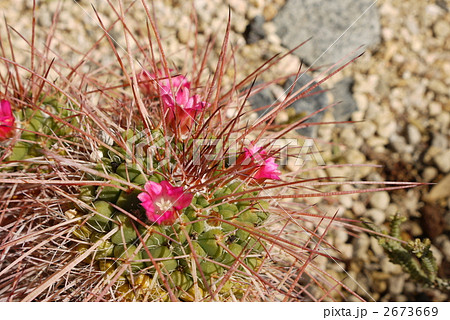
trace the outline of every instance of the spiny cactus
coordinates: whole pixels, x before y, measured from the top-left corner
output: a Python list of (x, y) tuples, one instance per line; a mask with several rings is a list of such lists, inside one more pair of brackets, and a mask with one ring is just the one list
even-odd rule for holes
[[(0, 300), (39, 301), (204, 301), (333, 300), (344, 296), (340, 291), (345, 290), (361, 299), (338, 279), (315, 265), (316, 255), (328, 256), (330, 247), (324, 238), (331, 224), (337, 222), (351, 228), (346, 219), (330, 218), (322, 213), (309, 213), (298, 199), (371, 191), (371, 189), (337, 192), (329, 189), (331, 184), (343, 184), (317, 178), (283, 175), (277, 163), (278, 151), (286, 146), (273, 146), (272, 141), (304, 125), (302, 118), (282, 128), (272, 125), (277, 114), (298, 99), (310, 94), (315, 85), (297, 95), (289, 95), (261, 119), (250, 122), (246, 101), (255, 92), (250, 85), (266, 69), (282, 58), (275, 58), (249, 76), (225, 89), (223, 84), (229, 59), (227, 48), (230, 29), (229, 21), (216, 66), (208, 69), (206, 61), (210, 48), (208, 43), (203, 53), (193, 52), (190, 63), (181, 61), (179, 68), (169, 64), (153, 15), (142, 0), (151, 30), (147, 47), (127, 28), (123, 8), (110, 8), (119, 18), (108, 27), (97, 15), (104, 31), (123, 23), (127, 55), (121, 57), (108, 32), (104, 33), (118, 62), (106, 67), (96, 61), (96, 51), (102, 40), (98, 40), (74, 67), (63, 61), (48, 59), (51, 49), (45, 46), (42, 53), (31, 47), (31, 67), (22, 66), (11, 57), (0, 57), (8, 73), (0, 78), (3, 87), (0, 120), (0, 229), (2, 241), (0, 245)], [(324, 71), (316, 83), (321, 83), (331, 76)], [(417, 184), (404, 184), (382, 190), (411, 187)], [(50, 72), (59, 76), (57, 80), (47, 77)], [(183, 76), (178, 70), (188, 70)], [(32, 39), (28, 44), (40, 43)]]
[[(184, 300), (192, 300), (194, 280), (198, 277), (198, 290), (205, 292), (231, 267), (236, 263), (237, 273), (225, 283), (221, 291), (222, 297), (226, 297), (230, 289), (238, 297), (242, 296), (242, 282), (246, 282), (246, 269), (256, 271), (261, 264), (261, 255), (264, 250), (264, 231), (259, 228), (269, 216), (268, 208), (269, 204), (264, 200), (252, 200), (259, 192), (244, 193), (247, 187), (244, 180), (232, 181), (214, 192), (207, 189), (190, 197), (188, 206), (179, 211), (173, 221), (166, 223), (171, 217), (155, 214), (146, 218), (145, 199), (146, 192), (141, 191), (150, 181), (156, 187), (166, 187), (173, 191), (171, 187), (163, 178), (163, 173), (156, 170), (149, 176), (141, 172), (146, 172), (148, 168), (127, 162), (126, 151), (114, 143), (112, 147), (124, 157), (117, 157), (114, 161), (107, 157), (101, 158), (95, 168), (101, 172), (115, 178), (108, 186), (86, 185), (80, 188), (79, 198), (86, 206), (82, 204), (66, 213), (71, 219), (84, 214), (90, 218), (80, 222), (74, 233), (84, 244), (79, 245), (78, 250), (84, 252), (88, 243), (94, 243), (101, 239), (102, 243), (87, 260), (95, 261), (99, 270), (105, 271), (106, 265), (109, 274), (124, 262), (129, 262), (127, 273), (128, 280), (123, 280), (125, 287), (138, 276), (157, 277), (156, 261), (162, 273), (169, 276), (169, 282), (176, 296)], [(110, 238), (102, 239), (112, 228), (116, 230)], [(120, 183), (120, 181), (134, 183), (135, 188)], [(236, 201), (232, 203), (223, 202), (230, 196)], [(129, 140), (141, 143), (139, 139), (129, 135)], [(105, 180), (98, 176), (90, 175), (93, 180)], [(165, 292), (163, 287), (158, 287), (158, 291)], [(128, 297), (137, 297), (128, 292)], [(142, 288), (141, 296), (147, 292)]]
[[(431, 250), (431, 241), (427, 238), (423, 240), (419, 239), (407, 242), (401, 240), (400, 235), (400, 226), (402, 222), (406, 221), (406, 218), (396, 215), (391, 217), (390, 228), (390, 232), (382, 231), (377, 227), (370, 223), (364, 222), (367, 227), (376, 232), (372, 235), (378, 239), (378, 242), (383, 248), (392, 263), (400, 265), (415, 281), (422, 283), (426, 285), (448, 291), (450, 287), (448, 280), (444, 280), (437, 277), (438, 267), (435, 259)], [(389, 237), (383, 237), (380, 233), (391, 236)]]
[[(32, 158), (43, 156), (42, 150), (48, 150), (60, 154), (65, 154), (63, 144), (67, 145), (67, 142), (73, 140), (72, 130), (72, 126), (78, 126), (78, 119), (73, 113), (73, 109), (63, 96), (55, 97), (42, 97), (42, 102), (38, 102), (38, 108), (24, 108), (15, 112), (14, 116), (18, 123), (22, 126), (20, 135), (5, 155), (6, 157), (2, 156), (5, 151), (0, 150), (0, 157), (5, 158), (3, 162), (13, 162), (11, 170), (19, 169), (16, 162), (22, 162), (22, 166), (25, 165), (23, 161)], [(25, 162), (31, 166), (33, 162)], [(63, 142), (62, 144), (56, 143), (58, 141)]]

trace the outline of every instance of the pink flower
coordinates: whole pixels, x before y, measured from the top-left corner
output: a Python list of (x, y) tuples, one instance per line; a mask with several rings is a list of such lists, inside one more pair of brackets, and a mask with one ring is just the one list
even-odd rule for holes
[(8, 137), (14, 128), (14, 125), (15, 119), (12, 113), (10, 102), (6, 100), (2, 100), (0, 103), (0, 140), (2, 140)]
[(170, 224), (174, 222), (178, 216), (176, 212), (189, 206), (193, 198), (193, 194), (184, 192), (182, 187), (174, 187), (166, 181), (159, 183), (148, 181), (144, 187), (145, 191), (138, 195), (139, 200), (146, 211), (146, 215), (150, 221), (155, 222), (159, 225), (164, 224)]
[(175, 95), (169, 94), (162, 95), (163, 109), (167, 125), (173, 132), (177, 132), (179, 136), (183, 136), (190, 131), (195, 120), (196, 115), (209, 106), (209, 104), (201, 100), (199, 95), (190, 96), (189, 88), (183, 87)]
[(239, 156), (237, 160), (237, 164), (241, 166), (245, 174), (249, 175), (253, 180), (252, 182), (262, 182), (267, 179), (280, 180), (281, 171), (277, 170), (278, 166), (275, 162), (275, 157), (267, 157), (267, 152), (260, 147), (254, 146), (249, 149), (246, 147), (244, 153)]
[[(149, 96), (157, 96), (160, 94), (171, 94), (172, 90), (170, 90), (170, 81), (172, 84), (173, 92), (177, 93), (180, 89), (185, 88), (190, 89), (190, 82), (183, 75), (171, 76), (169, 82), (169, 76), (165, 74), (164, 69), (160, 69), (155, 73), (151, 73), (146, 70), (142, 70), (137, 76), (138, 82), (139, 87), (144, 95)], [(175, 70), (169, 69), (169, 72), (173, 72)]]

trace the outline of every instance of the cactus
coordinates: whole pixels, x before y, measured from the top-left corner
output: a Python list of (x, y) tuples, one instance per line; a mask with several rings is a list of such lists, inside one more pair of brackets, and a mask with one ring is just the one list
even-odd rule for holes
[[(126, 151), (115, 143), (111, 147), (124, 156), (112, 168), (110, 158), (102, 158), (95, 168), (107, 168), (106, 172), (116, 180), (107, 181), (109, 185), (105, 187), (101, 186), (87, 185), (80, 188), (79, 199), (95, 212), (80, 208), (75, 211), (77, 215), (82, 215), (84, 210), (89, 216), (87, 223), (74, 231), (74, 235), (81, 240), (88, 238), (93, 244), (114, 228), (118, 230), (93, 253), (90, 258), (100, 264), (110, 262), (110, 269), (118, 268), (125, 262), (130, 264), (131, 272), (127, 272), (128, 280), (124, 281), (124, 285), (131, 285), (131, 277), (147, 276), (151, 278), (158, 277), (156, 263), (162, 273), (169, 276), (169, 283), (174, 295), (182, 300), (190, 299), (188, 293), (194, 291), (194, 282), (198, 282), (198, 287), (204, 295), (226, 272), (233, 264), (237, 265), (240, 273), (237, 277), (240, 281), (245, 280), (245, 269), (251, 269), (254, 273), (260, 267), (265, 246), (261, 226), (269, 216), (268, 203), (264, 200), (249, 200), (254, 194), (243, 193), (247, 187), (240, 181), (232, 181), (216, 191), (197, 192), (190, 206), (184, 209), (174, 223), (169, 225), (159, 225), (147, 220), (144, 208), (138, 198), (147, 181), (160, 182), (164, 173), (155, 170), (150, 176), (143, 174), (148, 168), (127, 162)], [(230, 290), (237, 297), (241, 297), (243, 292), (240, 285), (234, 286), (235, 279), (230, 279), (227, 284), (228, 291), (220, 294), (222, 299), (227, 299)], [(127, 297), (135, 299), (146, 294), (143, 287), (138, 296), (134, 293), (127, 293)], [(96, 181), (106, 181), (99, 176), (90, 176)], [(136, 186), (130, 187), (118, 181), (130, 182)], [(234, 204), (223, 200), (230, 197), (234, 199)], [(159, 290), (164, 293), (166, 289), (160, 285)], [(197, 278), (193, 275), (195, 267)], [(122, 191), (119, 186), (128, 189)], [(233, 197), (238, 192), (243, 194)]]

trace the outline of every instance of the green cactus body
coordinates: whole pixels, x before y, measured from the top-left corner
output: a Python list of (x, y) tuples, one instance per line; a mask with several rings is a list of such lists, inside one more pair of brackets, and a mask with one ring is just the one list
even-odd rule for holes
[(110, 230), (110, 219), (114, 211), (113, 207), (107, 202), (103, 201), (98, 201), (94, 202), (94, 208), (98, 211), (88, 221), (88, 225), (96, 231), (100, 232), (104, 232)]
[[(125, 263), (129, 264), (124, 273), (127, 277), (118, 285), (118, 289), (126, 300), (135, 299), (149, 292), (167, 297), (164, 284), (154, 264), (157, 264), (176, 296), (185, 301), (192, 299), (194, 291), (194, 269), (196, 269), (197, 289), (203, 296), (215, 281), (220, 281), (220, 277), (233, 265), (237, 263), (242, 275), (246, 268), (256, 270), (260, 267), (264, 250), (264, 242), (258, 235), (259, 226), (269, 217), (267, 201), (245, 200), (254, 197), (254, 193), (245, 193), (235, 196), (236, 193), (245, 192), (245, 186), (239, 181), (235, 181), (211, 194), (197, 194), (190, 205), (181, 212), (175, 222), (169, 225), (156, 225), (147, 220), (144, 210), (138, 197), (147, 181), (161, 182), (163, 175), (154, 170), (151, 175), (146, 175), (146, 168), (126, 162), (123, 158), (104, 156), (94, 169), (115, 179), (113, 180), (89, 174), (88, 178), (100, 182), (105, 181), (110, 186), (84, 186), (80, 188), (79, 199), (85, 203), (87, 207), (79, 211), (90, 215), (87, 223), (76, 228), (73, 232), (78, 238), (92, 243), (98, 241), (114, 228), (118, 229), (110, 238), (104, 240), (90, 258), (90, 261), (97, 261), (98, 268), (105, 273), (105, 277), (111, 277), (116, 269)], [(230, 292), (239, 297), (244, 291), (241, 282), (229, 279), (220, 293), (225, 298)], [(129, 141), (134, 137), (128, 133), (123, 133)], [(158, 278), (154, 286), (149, 285), (154, 277)], [(116, 150), (125, 155), (124, 151), (113, 145)], [(141, 249), (132, 257), (138, 245)], [(131, 187), (128, 183), (135, 184), (135, 188)], [(130, 290), (131, 284), (135, 290)]]
[[(5, 161), (19, 161), (35, 157), (42, 156), (42, 149), (50, 150), (59, 153), (64, 153), (65, 151), (61, 149), (55, 149), (52, 145), (58, 145), (56, 138), (49, 138), (52, 136), (67, 140), (73, 140), (72, 133), (72, 128), (63, 123), (59, 122), (52, 117), (41, 110), (45, 110), (59, 119), (62, 119), (74, 125), (78, 122), (77, 118), (73, 116), (73, 111), (67, 106), (67, 102), (65, 98), (61, 98), (61, 101), (55, 97), (42, 97), (43, 100), (40, 106), (41, 109), (24, 108), (15, 114), (15, 118), (20, 122), (20, 127), (23, 128), (19, 139), (12, 148), (12, 152), (6, 157)], [(20, 169), (26, 167), (36, 166), (30, 162), (26, 164), (16, 165), (16, 169)]]
[(137, 250), (136, 246), (132, 245), (126, 246), (120, 244), (115, 246), (113, 251), (114, 253), (114, 257), (117, 258), (116, 262), (120, 265), (122, 264), (122, 260), (125, 260), (130, 262), (131, 269), (134, 273), (138, 271), (144, 267), (144, 263), (137, 260), (142, 260), (142, 253), (143, 252), (139, 251), (135, 254), (136, 248)]
[(115, 244), (131, 243), (136, 240), (137, 236), (137, 234), (134, 228), (130, 219), (127, 215), (120, 213), (115, 217), (115, 221), (119, 224), (119, 230), (111, 236), (111, 241)]
[[(173, 255), (169, 248), (166, 246), (159, 246), (157, 247), (149, 248), (150, 253), (154, 259), (159, 259), (161, 258), (165, 260), (160, 260), (160, 264), (167, 273), (169, 273), (177, 268), (178, 264), (178, 262), (174, 259), (167, 259), (165, 258), (169, 258), (173, 257)], [(146, 265), (151, 267), (153, 264), (151, 261), (149, 256), (146, 251), (143, 251), (142, 255), (144, 259), (147, 259)]]

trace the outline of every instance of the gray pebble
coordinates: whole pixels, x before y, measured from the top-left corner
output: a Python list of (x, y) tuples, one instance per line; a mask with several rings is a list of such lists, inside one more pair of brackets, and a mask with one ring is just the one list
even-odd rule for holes
[(244, 32), (244, 37), (246, 41), (247, 44), (251, 44), (257, 42), (262, 39), (264, 39), (266, 35), (263, 27), (265, 20), (263, 16), (262, 15), (258, 15), (250, 21), (250, 22), (247, 26)]
[(332, 0), (289, 0), (280, 11), (274, 20), (283, 44), (290, 49), (311, 37), (312, 39), (295, 52), (299, 57), (304, 58), (308, 65), (318, 65), (336, 62), (362, 45), (373, 46), (380, 42), (380, 24), (377, 8), (372, 0), (342, 0), (338, 1)]
[(336, 121), (346, 121), (350, 120), (352, 115), (358, 108), (356, 102), (353, 97), (352, 93), (354, 81), (354, 79), (350, 77), (347, 77), (337, 83), (332, 90), (334, 98), (334, 102), (341, 102), (332, 108), (333, 114)]

